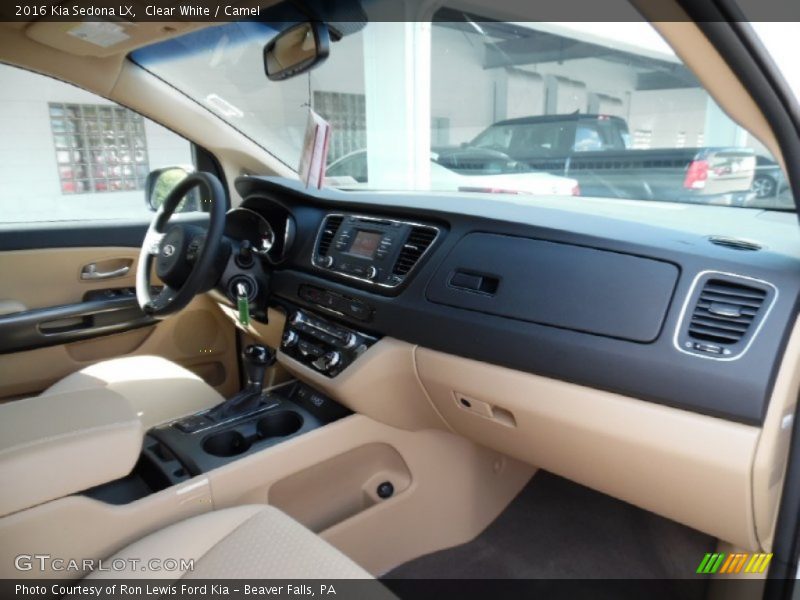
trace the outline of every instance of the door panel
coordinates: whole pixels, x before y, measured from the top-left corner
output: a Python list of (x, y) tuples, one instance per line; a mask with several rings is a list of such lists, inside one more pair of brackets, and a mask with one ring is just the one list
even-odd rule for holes
[[(37, 394), (63, 377), (98, 361), (124, 355), (153, 354), (172, 360), (195, 372), (226, 397), (238, 390), (238, 371), (234, 328), (213, 302), (204, 296), (198, 296), (187, 308), (170, 318), (141, 327), (142, 323), (135, 324), (136, 328), (90, 339), (18, 352), (0, 354), (0, 399)], [(27, 250), (0, 252), (0, 281), (4, 282), (0, 296), (0, 304), (18, 308), (22, 306), (28, 311), (84, 302), (88, 293), (100, 290), (134, 287), (138, 248), (116, 247), (82, 247)], [(130, 264), (130, 270), (121, 276), (109, 279), (81, 279), (82, 268), (93, 263), (99, 265)]]
[[(79, 248), (53, 248), (0, 252), (0, 281), (4, 282), (0, 296), (0, 301), (17, 301), (29, 310), (81, 302), (88, 291), (135, 286), (135, 264), (140, 248), (124, 247), (83, 247)], [(84, 266), (91, 264), (102, 264), (129, 261), (132, 266), (125, 275), (111, 279), (81, 279), (81, 272)], [(94, 240), (87, 236), (86, 241)]]

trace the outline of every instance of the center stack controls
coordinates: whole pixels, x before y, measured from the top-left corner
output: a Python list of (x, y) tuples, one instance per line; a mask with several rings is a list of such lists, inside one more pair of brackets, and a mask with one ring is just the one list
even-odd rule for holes
[(435, 226), (403, 221), (357, 215), (329, 214), (324, 219), (317, 236), (312, 262), (316, 267), (348, 278), (362, 281), (378, 287), (393, 288), (401, 285), (431, 247), (439, 234), (439, 229)]
[(281, 345), (281, 349), (283, 353), (322, 374), (329, 377), (335, 377), (345, 369), (361, 354), (377, 341), (376, 337), (338, 325), (307, 312), (298, 309), (286, 322)]

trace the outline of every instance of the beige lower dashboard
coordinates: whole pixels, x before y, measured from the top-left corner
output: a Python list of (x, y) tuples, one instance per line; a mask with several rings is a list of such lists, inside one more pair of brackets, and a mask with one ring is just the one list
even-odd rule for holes
[(477, 442), (743, 547), (757, 548), (753, 524), (751, 468), (759, 433), (757, 428), (705, 416), (420, 348), (415, 352), (419, 375), (436, 408), (455, 431)]
[(281, 363), (298, 377), (319, 388), (353, 410), (403, 429), (446, 428), (482, 445), (560, 475), (669, 518), (746, 549), (770, 549), (790, 432), (785, 423), (793, 411), (800, 383), (800, 330), (795, 326), (777, 381), (763, 429), (442, 353), (389, 338), (382, 339), (338, 377), (330, 379), (279, 353)]

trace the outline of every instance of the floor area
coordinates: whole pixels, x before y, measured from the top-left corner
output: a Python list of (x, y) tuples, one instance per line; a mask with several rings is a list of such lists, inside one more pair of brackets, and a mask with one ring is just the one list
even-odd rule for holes
[(705, 581), (696, 579), (695, 570), (706, 552), (715, 551), (716, 539), (544, 471), (539, 471), (506, 510), (476, 539), (466, 544), (424, 556), (399, 566), (383, 578), (391, 588), (391, 579), (484, 579), (488, 578), (545, 579), (603, 579), (608, 578), (693, 579), (704, 589)]

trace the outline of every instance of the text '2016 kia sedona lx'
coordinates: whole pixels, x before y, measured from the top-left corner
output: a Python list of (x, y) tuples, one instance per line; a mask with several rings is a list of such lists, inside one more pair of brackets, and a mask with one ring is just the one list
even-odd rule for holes
[(301, 0), (158, 7), (50, 3), (1, 8), (0, 69), (0, 573), (8, 596), (318, 596), (423, 598), (457, 594), (548, 597), (790, 598), (797, 565), (800, 470), (795, 413), (800, 382), (800, 235), (795, 202), (800, 184), (800, 114), (793, 86), (798, 74), (786, 50), (800, 31), (795, 23), (764, 23), (758, 7), (674, 1), (547, 6), (480, 3)]

